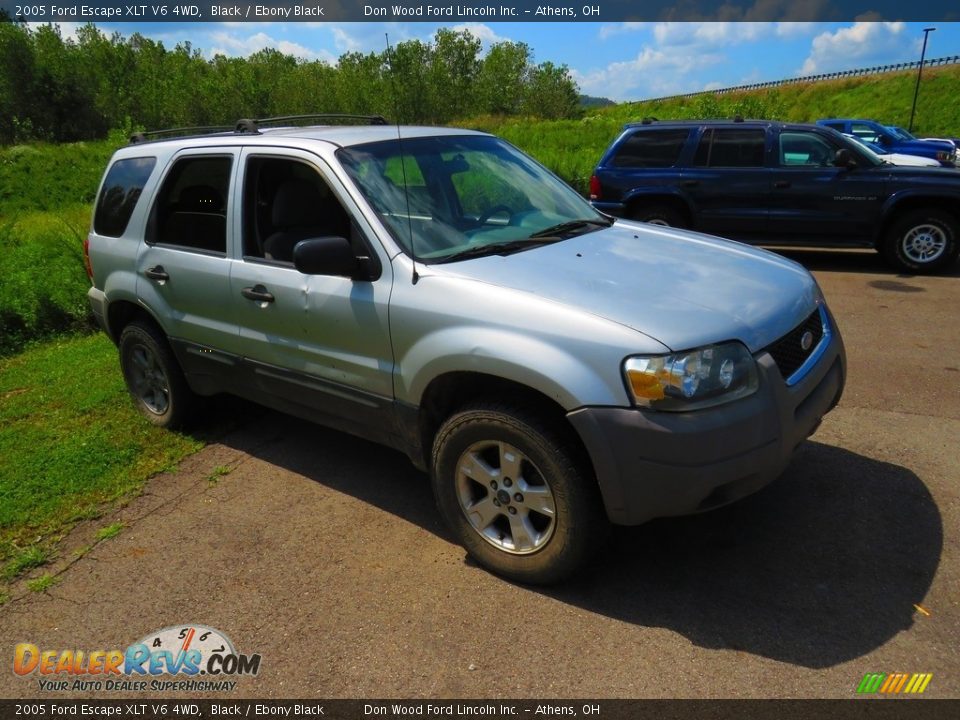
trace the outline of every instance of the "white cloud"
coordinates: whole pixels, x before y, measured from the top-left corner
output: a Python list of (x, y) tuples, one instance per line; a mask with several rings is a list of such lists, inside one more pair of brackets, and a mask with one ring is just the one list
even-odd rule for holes
[(254, 53), (267, 48), (273, 48), (285, 54), (308, 60), (321, 60), (331, 63), (336, 63), (336, 58), (326, 49), (314, 50), (293, 42), (282, 40), (278, 40), (263, 32), (247, 36), (234, 35), (228, 32), (219, 31), (209, 34), (209, 40), (214, 46), (209, 52), (209, 56), (219, 55), (246, 57)]
[(813, 22), (780, 22), (776, 24), (776, 35), (779, 37), (790, 38), (812, 34), (818, 30), (821, 24)]
[(331, 30), (333, 37), (335, 46), (341, 54), (349, 52), (353, 52), (362, 51), (363, 45), (360, 40), (355, 38), (340, 27), (332, 26)]
[(653, 31), (655, 41), (661, 45), (711, 47), (718, 47), (757, 40), (771, 33), (774, 27), (772, 23), (760, 22), (665, 22), (655, 24)]
[(489, 26), (481, 23), (464, 23), (456, 25), (451, 28), (453, 31), (460, 32), (465, 31), (489, 46), (501, 42), (507, 41), (510, 39), (499, 35)]
[(659, 97), (696, 91), (704, 88), (690, 76), (693, 72), (723, 62), (724, 56), (714, 53), (678, 53), (668, 49), (662, 49), (645, 46), (633, 60), (612, 63), (605, 68), (585, 73), (574, 70), (570, 72), (584, 94), (607, 97), (618, 101), (643, 97)]
[(642, 22), (624, 22), (615, 24), (604, 24), (600, 29), (598, 34), (600, 39), (606, 39), (613, 36), (641, 30), (647, 27), (650, 23)]
[(852, 25), (832, 32), (824, 32), (813, 39), (810, 53), (799, 70), (800, 75), (818, 74), (886, 62), (898, 62), (909, 56), (915, 43), (903, 33), (907, 26), (902, 22), (857, 22)]
[[(62, 40), (76, 42), (78, 39), (77, 34), (77, 30), (87, 23), (67, 22), (58, 22), (54, 24), (59, 30)], [(31, 31), (35, 31), (40, 27), (49, 24), (45, 22), (27, 22), (26, 25)]]

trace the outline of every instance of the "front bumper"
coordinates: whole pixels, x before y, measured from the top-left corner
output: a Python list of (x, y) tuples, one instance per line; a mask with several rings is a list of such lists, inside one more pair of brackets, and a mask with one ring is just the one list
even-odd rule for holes
[(581, 437), (590, 455), (610, 521), (623, 525), (636, 525), (657, 517), (683, 515), (709, 510), (744, 497), (768, 484), (783, 472), (797, 446), (816, 430), (824, 414), (838, 403), (845, 383), (846, 361), (842, 339), (831, 316), (832, 336), (815, 366), (797, 384), (787, 386), (770, 354), (764, 351), (757, 356), (760, 385), (754, 395), (729, 404), (687, 413), (654, 412), (635, 408), (587, 407), (568, 413), (568, 418)]

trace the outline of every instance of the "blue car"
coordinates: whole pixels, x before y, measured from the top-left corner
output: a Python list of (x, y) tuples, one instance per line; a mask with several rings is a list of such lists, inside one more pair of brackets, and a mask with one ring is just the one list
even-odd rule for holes
[(856, 136), (868, 142), (878, 144), (888, 152), (929, 157), (937, 160), (944, 167), (956, 167), (957, 149), (952, 141), (910, 139), (873, 120), (859, 119), (819, 119), (816, 124), (834, 129), (842, 133)]

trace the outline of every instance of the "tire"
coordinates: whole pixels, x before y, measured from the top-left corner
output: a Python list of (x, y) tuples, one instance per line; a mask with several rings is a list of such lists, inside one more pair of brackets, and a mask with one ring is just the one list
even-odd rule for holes
[(900, 270), (915, 274), (926, 274), (935, 272), (955, 262), (959, 252), (957, 219), (949, 213), (933, 208), (910, 212), (898, 219), (890, 226), (880, 251), (887, 262)]
[(668, 205), (651, 205), (649, 206), (642, 206), (634, 210), (631, 215), (632, 219), (655, 225), (679, 228), (684, 228), (688, 227), (688, 223), (682, 213), (678, 210)]
[(171, 429), (182, 427), (190, 411), (195, 399), (163, 334), (153, 325), (135, 320), (125, 327), (121, 335), (119, 345), (121, 367), (128, 390), (139, 411), (154, 425)]
[(507, 405), (483, 404), (462, 409), (444, 422), (435, 438), (432, 456), (432, 484), (438, 507), (455, 536), (477, 562), (494, 573), (522, 583), (548, 584), (560, 581), (577, 571), (603, 542), (610, 530), (595, 481), (571, 453), (561, 434), (535, 416)]

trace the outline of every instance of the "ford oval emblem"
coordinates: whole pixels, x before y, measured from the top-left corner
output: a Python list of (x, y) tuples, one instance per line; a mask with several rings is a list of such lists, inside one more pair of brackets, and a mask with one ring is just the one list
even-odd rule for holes
[(800, 342), (801, 347), (803, 351), (809, 351), (813, 343), (814, 337), (812, 331), (806, 331), (802, 336)]

